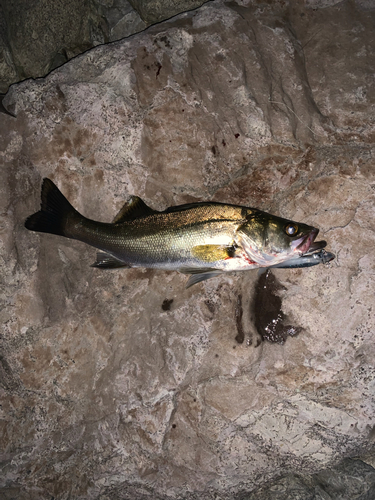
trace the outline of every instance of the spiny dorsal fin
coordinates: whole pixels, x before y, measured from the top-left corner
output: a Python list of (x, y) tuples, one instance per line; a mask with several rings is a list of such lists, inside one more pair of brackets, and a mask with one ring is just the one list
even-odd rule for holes
[(132, 221), (136, 219), (145, 217), (153, 214), (158, 212), (152, 209), (145, 204), (142, 199), (136, 196), (132, 196), (129, 201), (125, 203), (113, 220), (113, 223), (120, 223), (125, 222)]
[(96, 260), (91, 266), (92, 267), (107, 269), (114, 269), (126, 267), (128, 268), (131, 267), (131, 266), (124, 262), (103, 251), (99, 250), (97, 253)]

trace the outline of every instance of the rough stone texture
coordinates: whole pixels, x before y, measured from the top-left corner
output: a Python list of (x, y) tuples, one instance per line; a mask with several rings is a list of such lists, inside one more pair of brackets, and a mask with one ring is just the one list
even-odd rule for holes
[(52, 2), (48, 0), (11, 0), (0, 0), (0, 92), (5, 94), (12, 83), (31, 77), (35, 78), (43, 76), (77, 55), (95, 46), (120, 39), (141, 31), (151, 24), (164, 20), (184, 11), (195, 8), (203, 4), (205, 0), (164, 0), (139, 2), (124, 0), (56, 0)]
[[(337, 466), (343, 457), (361, 457), (370, 465), (361, 472), (370, 479), (362, 499), (373, 487), (375, 385), (374, 356), (374, 230), (374, 12), (367, 2), (325, 2), (274, 6), (216, 1), (120, 42), (95, 48), (71, 61), (45, 78), (13, 85), (4, 103), (18, 118), (2, 115), (1, 122), (1, 314), (1, 455), (0, 492), (5, 498), (54, 499), (247, 499), (259, 487), (271, 484), (287, 475), (284, 499), (293, 477)], [(303, 331), (282, 345), (259, 341), (252, 322), (251, 307), (257, 272), (220, 277), (184, 290), (185, 278), (177, 273), (135, 269), (109, 272), (89, 268), (96, 251), (80, 243), (48, 235), (36, 235), (23, 229), (24, 218), (39, 208), (40, 184), (42, 176), (52, 177), (76, 208), (89, 217), (110, 222), (129, 195), (136, 194), (157, 209), (185, 202), (211, 199), (253, 206), (317, 226), (338, 258), (331, 267), (274, 271), (283, 288), (280, 292), (284, 314)], [(236, 342), (239, 315), (246, 340), (241, 345)], [(335, 498), (328, 488), (315, 498)], [(240, 294), (243, 315), (236, 314)]]
[(375, 498), (375, 472), (374, 468), (358, 460), (345, 459), (338, 467), (320, 472), (309, 477), (301, 477), (297, 475), (285, 477), (249, 495), (242, 496), (242, 500), (346, 500), (352, 499), (361, 500), (371, 500)]
[(100, 16), (105, 20), (104, 27), (104, 38), (110, 42), (115, 41), (146, 29), (147, 25), (141, 18), (138, 12), (131, 5), (127, 0), (92, 0), (92, 10), (99, 13)]
[(71, 58), (95, 45), (108, 41), (103, 36), (104, 21), (94, 9), (90, 10), (90, 2), (86, 0), (58, 0), (54, 2), (47, 0), (40, 0), (29, 2), (22, 0), (15, 0), (11, 2), (2, 0), (0, 8), (2, 30), (0, 32), (1, 45), (2, 49), (0, 63), (1, 92), (6, 92), (8, 86), (12, 83), (26, 78), (43, 76), (51, 70)]
[(129, 0), (129, 1), (137, 12), (139, 12), (143, 20), (148, 24), (153, 24), (171, 17), (182, 12), (190, 10), (199, 7), (208, 0)]

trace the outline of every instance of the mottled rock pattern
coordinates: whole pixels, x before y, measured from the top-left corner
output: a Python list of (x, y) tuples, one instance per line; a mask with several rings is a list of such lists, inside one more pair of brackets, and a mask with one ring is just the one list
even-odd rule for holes
[(262, 488), (254, 493), (240, 497), (243, 500), (346, 500), (350, 499), (363, 500), (370, 500), (375, 498), (375, 472), (374, 468), (359, 460), (354, 460), (346, 459), (336, 467), (314, 474), (309, 477), (303, 477), (296, 475), (291, 475), (283, 478), (264, 488)]
[(207, 0), (129, 0), (129, 1), (136, 11), (140, 14), (142, 19), (148, 24), (153, 24), (169, 18), (179, 13), (200, 7), (203, 4), (207, 2)]
[[(1, 304), (1, 456), (0, 493), (7, 498), (198, 499), (246, 498), (257, 488), (278, 480), (337, 466), (344, 457), (365, 457), (370, 464), (374, 455), (374, 281), (375, 244), (374, 207), (374, 11), (360, 2), (330, 2), (322, 7), (276, 6), (216, 1), (125, 40), (88, 51), (44, 78), (13, 86), (4, 103), (18, 118), (3, 115), (1, 122)], [(157, 209), (185, 202), (210, 199), (253, 206), (319, 227), (338, 259), (329, 267), (274, 271), (279, 283), (283, 314), (302, 331), (282, 344), (260, 342), (250, 313), (257, 272), (216, 278), (185, 291), (185, 277), (175, 273), (137, 269), (107, 272), (89, 268), (96, 251), (78, 242), (30, 233), (23, 228), (23, 220), (39, 207), (41, 178), (51, 177), (80, 212), (89, 217), (110, 222), (130, 194), (136, 194)], [(245, 341), (236, 341), (240, 321)]]
[(22, 0), (14, 0), (10, 2), (1, 2), (0, 11), (1, 17), (0, 46), (1, 53), (0, 66), (0, 92), (6, 92), (9, 85), (17, 81), (32, 77), (34, 78), (46, 75), (50, 70), (62, 64), (71, 58), (95, 45), (109, 41), (104, 38), (105, 22), (94, 9), (90, 9), (91, 3), (86, 0), (57, 0), (53, 2), (46, 0), (37, 0), (29, 3)]
[(206, 0), (161, 0), (143, 1), (113, 0), (56, 0), (52, 2), (48, 0), (13, 0), (9, 2), (0, 2), (0, 93), (6, 93), (10, 84), (24, 79), (41, 77), (77, 55), (95, 46), (121, 39), (143, 30), (149, 25), (169, 18), (177, 14), (201, 6)]

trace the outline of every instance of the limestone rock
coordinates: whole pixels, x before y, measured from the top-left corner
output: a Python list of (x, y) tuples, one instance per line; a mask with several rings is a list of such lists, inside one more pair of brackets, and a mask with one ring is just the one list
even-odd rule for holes
[(349, 499), (368, 500), (375, 498), (375, 469), (359, 460), (354, 460), (346, 459), (335, 468), (320, 472), (307, 478), (304, 478), (297, 475), (284, 477), (273, 484), (259, 490), (254, 493), (244, 497), (248, 500), (327, 500)]
[(143, 20), (148, 24), (153, 24), (169, 18), (182, 12), (197, 8), (204, 4), (208, 0), (129, 0), (136, 11), (139, 12)]
[(182, 12), (198, 7), (208, 0), (160, 0), (156, 1), (100, 0), (57, 0), (53, 2), (46, 0), (14, 0), (10, 2), (3, 2), (0, 6), (0, 93), (6, 93), (10, 84), (31, 77), (41, 77), (77, 55), (95, 46), (120, 39), (141, 31), (151, 24), (162, 21)]
[[(280, 477), (313, 474), (339, 465), (343, 457), (365, 457), (368, 464), (374, 455), (374, 287), (375, 283), (374, 168), (374, 31), (374, 10), (348, 1), (310, 8), (295, 4), (283, 7), (217, 0), (119, 42), (94, 48), (43, 78), (13, 85), (3, 104), (17, 117), (1, 115), (1, 303), (1, 456), (0, 493), (6, 498), (196, 499), (200, 500), (246, 498), (259, 487), (276, 482)], [(223, 276), (184, 290), (185, 277), (177, 273), (137, 269), (104, 272), (90, 267), (96, 251), (76, 241), (28, 232), (23, 226), (24, 219), (39, 208), (41, 179), (47, 176), (54, 180), (72, 203), (84, 216), (110, 222), (128, 197), (135, 193), (156, 209), (192, 201), (212, 200), (253, 206), (318, 227), (337, 258), (333, 264), (309, 269), (275, 270), (283, 312), (289, 324), (301, 330), (281, 344), (260, 341), (252, 317), (257, 272)], [(241, 328), (244, 342), (235, 340)]]
[[(74, 0), (50, 2), (43, 0), (27, 3), (22, 0), (16, 0), (11, 2), (2, 2), (2, 8), (1, 15), (3, 27), (1, 35), (3, 49), (2, 82), (1, 91), (6, 91), (7, 86), (15, 81), (31, 77), (43, 76), (50, 70), (83, 51), (91, 47), (92, 31), (96, 31), (93, 26), (100, 24), (100, 20), (97, 15), (95, 21), (90, 14), (88, 2)], [(102, 43), (106, 40), (99, 37), (98, 43)]]
[(39, 0), (32, 2), (21, 0), (15, 0), (11, 2), (3, 2), (0, 8), (0, 92), (6, 92), (10, 84), (26, 78), (45, 76), (48, 72), (61, 65), (70, 59), (92, 47), (128, 36), (144, 29), (146, 25), (127, 0), (104, 1), (98, 0), (85, 1), (77, 0), (59, 0), (52, 2), (45, 0)]

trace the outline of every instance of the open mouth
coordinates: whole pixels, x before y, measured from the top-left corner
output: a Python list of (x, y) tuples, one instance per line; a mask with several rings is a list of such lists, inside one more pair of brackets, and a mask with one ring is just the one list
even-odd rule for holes
[(294, 250), (299, 252), (302, 254), (309, 254), (313, 253), (322, 249), (327, 245), (327, 241), (322, 241), (316, 242), (314, 241), (318, 234), (319, 230), (314, 229), (307, 235), (295, 241), (296, 246), (295, 246)]

